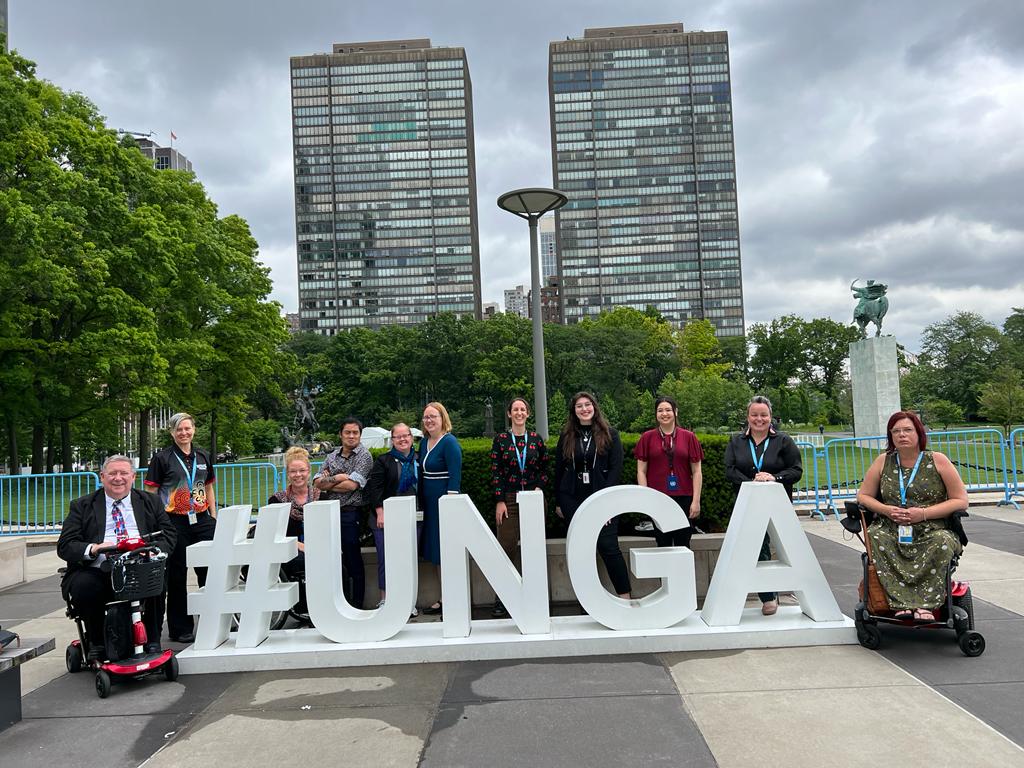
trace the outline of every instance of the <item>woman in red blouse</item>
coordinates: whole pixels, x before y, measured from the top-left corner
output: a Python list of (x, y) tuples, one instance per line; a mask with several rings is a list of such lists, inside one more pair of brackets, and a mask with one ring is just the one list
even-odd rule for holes
[[(637, 463), (637, 485), (649, 487), (667, 494), (686, 512), (691, 521), (699, 517), (702, 485), (702, 470), (703, 450), (694, 433), (677, 426), (677, 405), (671, 397), (660, 396), (655, 402), (657, 427), (644, 433), (633, 450)], [(688, 546), (693, 531), (692, 522), (690, 527), (663, 532), (654, 529), (658, 546)]]
[[(520, 553), (519, 549), (520, 535), (519, 509), (515, 494), (522, 490), (543, 490), (546, 483), (546, 446), (537, 432), (527, 430), (526, 423), (530, 413), (529, 405), (524, 398), (518, 397), (511, 400), (506, 413), (512, 428), (496, 435), (493, 441), (491, 455), (492, 488), (496, 504), (495, 519), (497, 538), (510, 560), (519, 565)], [(496, 600), (492, 613), (495, 617), (506, 617), (507, 613), (500, 600)]]

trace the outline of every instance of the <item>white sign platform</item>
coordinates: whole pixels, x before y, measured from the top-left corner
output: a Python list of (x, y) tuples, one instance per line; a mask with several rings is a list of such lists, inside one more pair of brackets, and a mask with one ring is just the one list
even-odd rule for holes
[(410, 623), (395, 637), (384, 641), (340, 644), (327, 639), (314, 629), (278, 630), (256, 648), (235, 648), (233, 632), (228, 641), (213, 651), (200, 651), (190, 648), (177, 655), (182, 673), (188, 674), (400, 664), (689, 651), (852, 644), (857, 644), (853, 621), (845, 616), (841, 621), (815, 622), (802, 613), (798, 606), (781, 606), (775, 616), (763, 617), (759, 608), (747, 608), (738, 626), (708, 627), (696, 613), (676, 626), (665, 629), (634, 631), (609, 629), (588, 616), (552, 617), (550, 634), (522, 635), (511, 619), (474, 621), (472, 635), (462, 638), (442, 638), (441, 622)]

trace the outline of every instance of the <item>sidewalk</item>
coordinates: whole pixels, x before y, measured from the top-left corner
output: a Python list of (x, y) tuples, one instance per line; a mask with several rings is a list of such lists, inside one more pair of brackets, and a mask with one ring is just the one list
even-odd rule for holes
[[(222, 766), (226, 764), (328, 766), (680, 766), (904, 766), (908, 760), (933, 765), (1024, 766), (1024, 514), (1005, 508), (973, 508), (966, 528), (971, 539), (958, 574), (973, 581), (980, 630), (989, 642), (987, 652), (978, 659), (963, 658), (949, 633), (886, 633), (881, 652), (848, 646), (624, 656), (558, 660), (435, 664), (308, 671), (187, 676), (172, 684), (158, 678), (120, 687), (104, 702), (95, 697), (91, 675), (64, 673), (62, 647), (73, 634), (57, 590), (55, 555), (40, 549), (28, 559), (33, 582), (0, 593), (0, 623), (26, 635), (58, 635), (57, 652), (25, 664), (24, 722), (0, 733), (0, 750), (5, 768), (81, 763), (85, 754), (101, 754), (109, 766)], [(803, 524), (844, 613), (851, 611), (859, 578), (859, 543), (845, 541), (837, 523), (805, 520)]]

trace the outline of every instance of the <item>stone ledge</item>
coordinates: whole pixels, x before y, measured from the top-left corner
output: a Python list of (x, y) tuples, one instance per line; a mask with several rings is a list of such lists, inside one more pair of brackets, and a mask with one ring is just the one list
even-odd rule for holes
[(0, 539), (0, 589), (24, 583), (26, 582), (26, 543), (23, 539), (16, 537), (11, 538), (5, 537)]

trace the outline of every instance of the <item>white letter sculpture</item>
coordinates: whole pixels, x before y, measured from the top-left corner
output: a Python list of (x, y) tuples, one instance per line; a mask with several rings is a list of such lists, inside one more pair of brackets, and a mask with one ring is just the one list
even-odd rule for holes
[(543, 634), (550, 632), (543, 493), (537, 490), (517, 493), (520, 510), (520, 527), (522, 576), (518, 573), (469, 497), (465, 495), (451, 495), (442, 497), (439, 502), (441, 557), (443, 567), (442, 600), (444, 606), (443, 637), (467, 637), (470, 633), (471, 605), (470, 554), (523, 634)]
[[(247, 538), (252, 508), (246, 504), (220, 509), (214, 539), (197, 543), (187, 547), (186, 556), (188, 566), (209, 568), (205, 586), (187, 596), (188, 611), (199, 618), (194, 647), (198, 650), (214, 650), (227, 639), (233, 613), (240, 616), (235, 648), (255, 648), (268, 637), (272, 611), (289, 609), (298, 599), (298, 584), (279, 584), (280, 565), (297, 555), (297, 538), (285, 536), (290, 508), (290, 503), (262, 506), (254, 538)], [(241, 566), (248, 566), (245, 585), (240, 587)]]
[[(842, 621), (843, 617), (805, 534), (798, 523), (795, 511), (780, 483), (759, 483), (750, 481), (742, 484), (702, 610), (701, 616), (708, 626), (730, 626), (739, 624), (748, 593), (793, 590), (804, 614), (816, 621)], [(766, 529), (770, 533), (779, 561), (757, 562)]]
[(404, 496), (385, 500), (385, 571), (387, 587), (387, 599), (381, 608), (367, 611), (350, 605), (344, 597), (342, 588), (340, 507), (338, 501), (321, 501), (308, 503), (304, 509), (307, 602), (311, 621), (319, 632), (332, 641), (342, 643), (382, 641), (394, 637), (407, 622), (415, 603), (418, 585), (415, 498)]
[(631, 630), (667, 628), (682, 621), (696, 610), (696, 590), (693, 553), (688, 547), (672, 547), (629, 551), (632, 572), (639, 578), (662, 578), (662, 587), (640, 600), (628, 600), (609, 593), (600, 582), (595, 555), (597, 538), (605, 523), (619, 514), (631, 512), (641, 512), (650, 516), (661, 531), (689, 527), (687, 516), (678, 505), (665, 495), (650, 488), (635, 486), (615, 486), (598, 491), (583, 502), (573, 516), (566, 538), (566, 559), (570, 578), (578, 600), (586, 613), (609, 629)]

